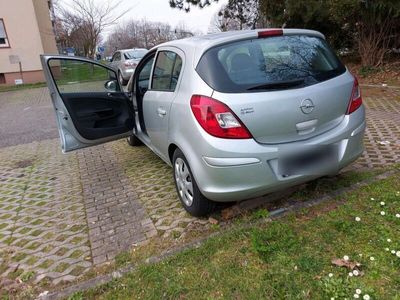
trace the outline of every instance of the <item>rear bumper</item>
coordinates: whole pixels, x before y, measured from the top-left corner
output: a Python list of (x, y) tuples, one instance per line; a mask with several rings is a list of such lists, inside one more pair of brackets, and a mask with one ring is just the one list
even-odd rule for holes
[[(204, 196), (212, 200), (220, 202), (238, 201), (260, 196), (306, 182), (322, 176), (332, 174), (348, 165), (359, 157), (364, 150), (363, 139), (366, 126), (364, 106), (363, 106), (354, 113), (346, 116), (342, 123), (330, 131), (306, 141), (273, 145), (262, 145), (252, 140), (224, 140), (206, 137), (208, 144), (202, 150), (204, 155), (192, 156), (189, 160), (198, 185)], [(297, 175), (285, 177), (280, 176), (277, 167), (279, 153), (285, 149), (295, 149), (301, 146), (320, 145), (337, 144), (339, 151), (338, 159), (328, 166), (321, 166), (320, 171), (317, 167), (314, 175)]]
[(135, 69), (136, 68), (129, 68), (125, 69), (122, 69), (121, 72), (122, 76), (124, 80), (129, 80), (132, 74), (134, 73)]

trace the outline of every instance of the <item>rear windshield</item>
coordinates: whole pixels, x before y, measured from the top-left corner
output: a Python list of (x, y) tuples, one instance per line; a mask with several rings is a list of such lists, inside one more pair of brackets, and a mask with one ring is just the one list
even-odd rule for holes
[(142, 49), (138, 49), (136, 50), (132, 50), (124, 53), (125, 59), (140, 59), (144, 57), (148, 51), (149, 50)]
[(316, 37), (301, 35), (294, 35), (245, 40), (226, 44), (209, 49), (201, 58), (196, 69), (201, 78), (211, 87), (218, 91), (228, 93), (247, 92), (264, 90), (277, 90), (307, 86), (332, 78), (345, 72), (345, 68), (324, 40)]

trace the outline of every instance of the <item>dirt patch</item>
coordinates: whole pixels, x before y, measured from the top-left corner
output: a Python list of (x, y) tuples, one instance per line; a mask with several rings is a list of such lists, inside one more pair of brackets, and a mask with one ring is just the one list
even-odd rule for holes
[(381, 96), (390, 97), (394, 100), (400, 101), (400, 96), (396, 96), (393, 92), (393, 91), (384, 87), (369, 87), (363, 86), (362, 89), (362, 96), (365, 97), (383, 97)]
[(13, 279), (4, 278), (0, 278), (0, 296), (4, 297), (4, 299), (14, 294), (16, 294), (20, 292), (26, 288), (26, 285), (18, 279), (12, 280)]
[(359, 80), (361, 84), (379, 84), (377, 85), (386, 84), (396, 86), (400, 86), (400, 60), (395, 60), (389, 62), (383, 66), (376, 68), (362, 68), (359, 64), (351, 63), (346, 63), (347, 68), (348, 67), (352, 74), (356, 75)]
[(33, 159), (25, 159), (27, 160), (23, 160), (15, 162), (15, 168), (25, 168), (29, 167), (33, 165), (34, 161)]

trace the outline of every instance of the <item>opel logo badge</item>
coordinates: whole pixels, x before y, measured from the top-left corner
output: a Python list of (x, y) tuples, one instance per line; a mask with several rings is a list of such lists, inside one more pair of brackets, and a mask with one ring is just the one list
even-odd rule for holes
[(303, 113), (305, 114), (309, 114), (313, 111), (315, 106), (311, 99), (305, 99), (303, 100), (302, 100), (300, 108)]

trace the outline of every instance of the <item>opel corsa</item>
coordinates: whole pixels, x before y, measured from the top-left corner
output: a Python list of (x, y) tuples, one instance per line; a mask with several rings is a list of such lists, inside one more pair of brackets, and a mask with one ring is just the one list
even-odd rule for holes
[(164, 43), (150, 50), (138, 64), (126, 92), (122, 90), (114, 70), (97, 62), (83, 58), (47, 55), (41, 57), (49, 89), (56, 113), (62, 149), (66, 152), (126, 137), (132, 146), (145, 144), (168, 164), (172, 166), (176, 189), (183, 206), (191, 215), (200, 216), (209, 213), (217, 202), (239, 201), (280, 190), (326, 175), (334, 174), (358, 158), (363, 151), (363, 137), (366, 125), (364, 108), (357, 79), (347, 70), (327, 44), (323, 35), (316, 31), (293, 29), (266, 29), (215, 34)]

